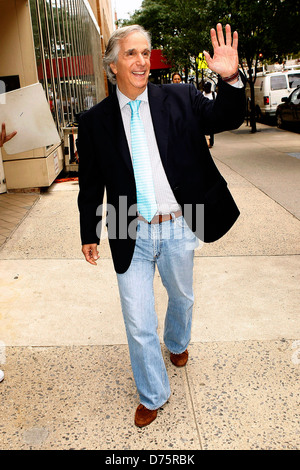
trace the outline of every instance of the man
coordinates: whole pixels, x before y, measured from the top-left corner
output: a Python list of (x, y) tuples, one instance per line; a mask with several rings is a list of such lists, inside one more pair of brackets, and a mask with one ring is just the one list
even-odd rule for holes
[[(111, 82), (117, 85), (115, 92), (83, 115), (80, 120), (78, 136), (80, 190), (78, 199), (83, 253), (88, 262), (95, 265), (99, 255), (97, 248), (101, 235), (102, 213), (101, 206), (105, 188), (107, 197), (107, 224), (110, 247), (117, 277), (133, 372), (140, 399), (135, 415), (135, 424), (140, 427), (150, 424), (157, 417), (157, 411), (170, 397), (170, 386), (157, 333), (157, 319), (154, 306), (153, 282), (156, 265), (169, 298), (164, 331), (164, 341), (174, 365), (180, 367), (186, 364), (188, 357), (187, 348), (190, 340), (193, 303), (193, 259), (196, 236), (207, 242), (215, 241), (226, 233), (234, 223), (239, 213), (225, 182), (211, 159), (204, 135), (239, 127), (244, 119), (245, 95), (238, 71), (238, 37), (235, 31), (232, 39), (230, 26), (226, 25), (226, 42), (223, 35), (222, 27), (219, 23), (216, 30), (210, 31), (215, 54), (212, 59), (206, 51), (205, 56), (210, 68), (220, 75), (219, 94), (215, 102), (206, 99), (191, 85), (175, 86), (171, 84), (159, 86), (149, 83), (151, 45), (148, 33), (136, 25), (115, 30), (109, 42), (104, 59), (105, 69)], [(204, 227), (200, 215), (204, 204)]]

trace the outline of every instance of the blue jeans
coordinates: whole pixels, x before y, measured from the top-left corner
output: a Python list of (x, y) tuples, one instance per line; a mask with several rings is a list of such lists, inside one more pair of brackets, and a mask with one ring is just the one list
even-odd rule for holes
[(171, 353), (179, 354), (185, 351), (190, 341), (191, 334), (192, 314), (194, 300), (193, 293), (193, 271), (194, 249), (197, 245), (197, 239), (187, 226), (182, 216), (159, 224), (148, 224), (142, 221), (138, 221), (136, 246), (130, 266), (125, 273), (117, 275), (121, 302), (128, 342), (133, 374), (140, 398), (140, 402), (150, 410), (157, 409), (167, 401), (170, 395), (170, 385), (163, 358), (159, 338), (157, 332), (158, 323), (155, 307), (153, 283), (156, 264), (163, 283), (167, 291), (169, 298), (164, 327), (164, 343)]

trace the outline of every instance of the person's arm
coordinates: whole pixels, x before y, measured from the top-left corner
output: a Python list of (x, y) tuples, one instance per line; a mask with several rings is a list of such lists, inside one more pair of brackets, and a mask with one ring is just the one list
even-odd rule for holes
[(79, 183), (80, 189), (78, 199), (78, 205), (80, 213), (80, 226), (82, 245), (82, 253), (84, 254), (86, 261), (93, 265), (97, 265), (96, 260), (99, 258), (98, 247), (100, 235), (97, 231), (97, 226), (102, 218), (97, 215), (97, 207), (102, 204), (104, 192), (104, 186), (97, 162), (97, 156), (92, 144), (88, 124), (81, 118), (78, 131), (78, 140), (77, 144), (79, 156)]
[(17, 133), (16, 131), (11, 133), (12, 134), (7, 135), (6, 132), (6, 127), (5, 123), (2, 123), (2, 126), (0, 136), (0, 148), (3, 147), (4, 144), (12, 139)]
[(226, 43), (225, 41), (221, 24), (217, 24), (217, 30), (211, 29), (211, 37), (214, 53), (212, 58), (208, 52), (204, 51), (207, 62), (210, 69), (219, 75), (218, 93), (215, 101), (209, 100), (201, 93), (190, 90), (191, 98), (195, 112), (199, 118), (203, 133), (206, 135), (214, 134), (228, 130), (238, 128), (244, 120), (246, 107), (245, 94), (245, 88), (243, 84), (243, 77), (239, 72), (238, 66), (239, 62), (238, 55), (238, 33), (234, 31), (232, 40), (230, 25), (226, 25)]
[(206, 135), (215, 134), (222, 132), (239, 128), (243, 122), (245, 117), (246, 108), (245, 87), (238, 87), (236, 86), (239, 82), (233, 85), (227, 83), (220, 79), (218, 83), (218, 92), (215, 100), (210, 100), (204, 96), (201, 92), (189, 87), (190, 100), (195, 114), (198, 118), (201, 131)]

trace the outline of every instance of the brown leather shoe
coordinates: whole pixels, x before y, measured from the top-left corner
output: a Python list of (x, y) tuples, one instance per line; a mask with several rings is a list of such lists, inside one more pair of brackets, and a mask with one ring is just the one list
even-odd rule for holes
[(135, 425), (139, 427), (143, 427), (148, 425), (157, 418), (157, 410), (151, 410), (147, 409), (144, 405), (140, 404), (137, 408), (135, 415)]
[(185, 350), (184, 352), (180, 354), (176, 354), (170, 353), (170, 359), (173, 364), (177, 367), (181, 367), (185, 366), (188, 360), (188, 350)]

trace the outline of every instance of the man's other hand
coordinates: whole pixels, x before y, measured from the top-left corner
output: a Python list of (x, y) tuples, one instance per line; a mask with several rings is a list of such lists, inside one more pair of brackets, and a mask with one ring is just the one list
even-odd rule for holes
[(97, 265), (96, 261), (99, 259), (99, 253), (97, 249), (98, 245), (96, 244), (86, 244), (82, 246), (82, 253), (84, 254), (86, 261), (93, 265)]

